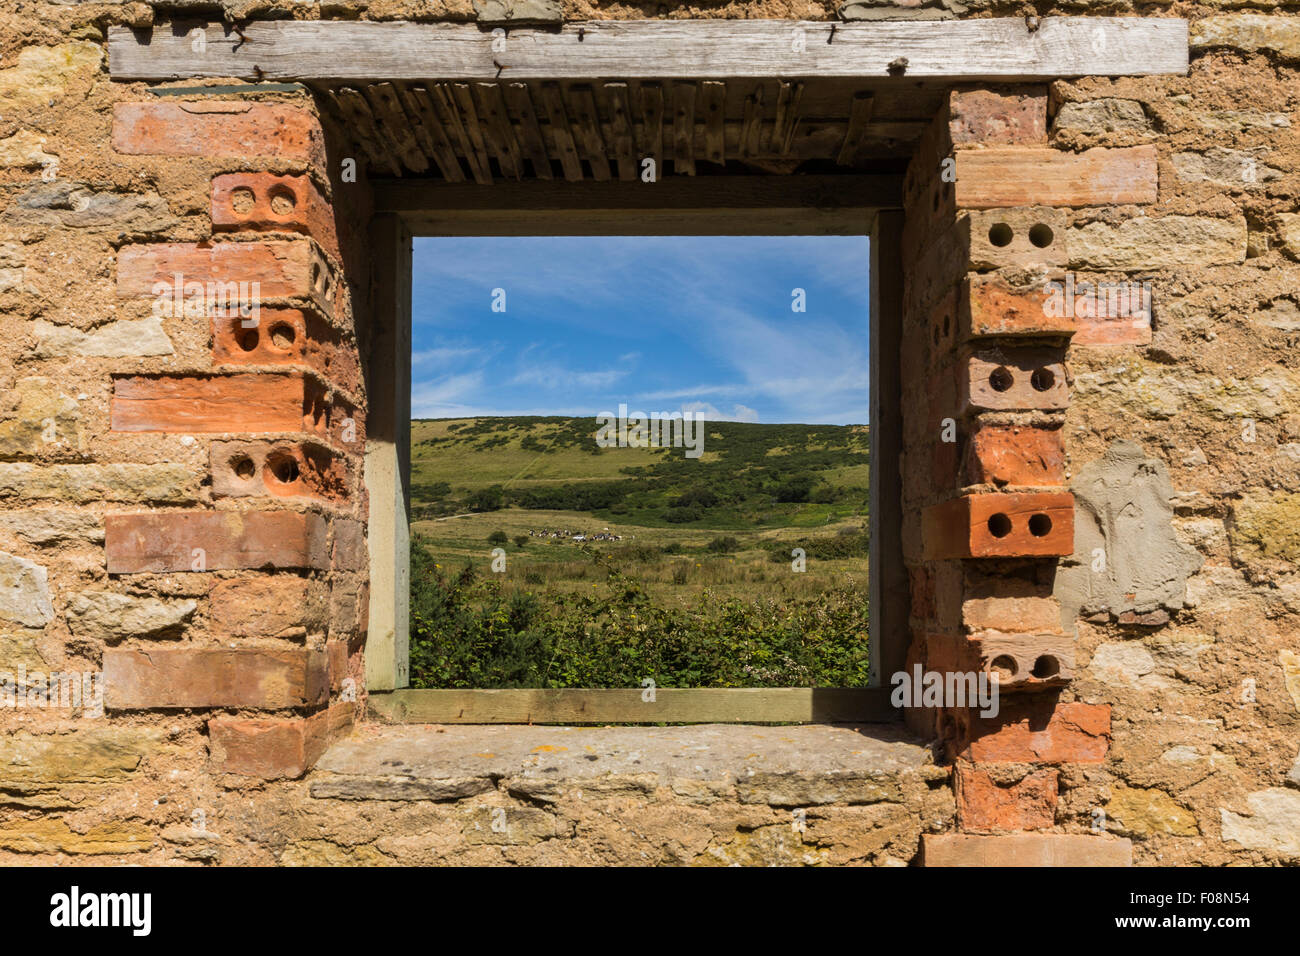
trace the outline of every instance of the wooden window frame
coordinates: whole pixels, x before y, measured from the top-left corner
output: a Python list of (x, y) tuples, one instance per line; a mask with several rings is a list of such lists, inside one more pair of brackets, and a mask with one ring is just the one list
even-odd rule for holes
[[(397, 180), (374, 183), (375, 214), (370, 227), (371, 271), (370, 316), (364, 344), (370, 385), (365, 480), (369, 492), (370, 602), (365, 664), (372, 708), (393, 720), (445, 723), (861, 722), (895, 719), (881, 676), (901, 669), (908, 643), (909, 596), (901, 545), (901, 433), (899, 363), (902, 305), (901, 176), (848, 174), (829, 176), (730, 176), (668, 179), (658, 183), (521, 183), (483, 187)], [(641, 688), (494, 690), (409, 689), (409, 518), (412, 249), (415, 236), (573, 236), (577, 235), (867, 235), (870, 241), (871, 523), (870, 592), (871, 681), (866, 688), (657, 688), (654, 702), (643, 701)]]

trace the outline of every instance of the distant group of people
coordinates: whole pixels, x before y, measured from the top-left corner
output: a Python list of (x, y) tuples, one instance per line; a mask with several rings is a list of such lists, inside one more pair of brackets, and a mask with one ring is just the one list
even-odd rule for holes
[(588, 541), (621, 541), (623, 536), (605, 531), (596, 533), (574, 532), (567, 529), (551, 530), (544, 529), (540, 530), (529, 529), (528, 533), (529, 537), (560, 539), (566, 539), (579, 542)]

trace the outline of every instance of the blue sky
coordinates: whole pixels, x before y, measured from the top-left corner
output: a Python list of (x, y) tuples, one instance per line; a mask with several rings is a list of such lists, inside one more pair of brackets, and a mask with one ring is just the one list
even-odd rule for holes
[[(419, 238), (414, 244), (412, 415), (426, 418), (489, 415), (595, 415), (627, 403), (630, 412), (703, 411), (709, 420), (850, 424), (868, 422), (868, 240), (864, 237), (515, 237), (509, 238)], [(805, 290), (806, 312), (792, 312), (792, 291)], [(495, 289), (504, 290), (505, 312), (492, 311)]]

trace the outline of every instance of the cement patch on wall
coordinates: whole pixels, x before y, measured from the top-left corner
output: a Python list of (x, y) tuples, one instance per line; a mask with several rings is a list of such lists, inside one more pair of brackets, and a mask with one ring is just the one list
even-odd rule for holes
[(1174, 490), (1164, 462), (1146, 457), (1139, 445), (1119, 439), (1111, 444), (1102, 458), (1083, 467), (1070, 485), (1076, 499), (1074, 555), (1060, 563), (1054, 583), (1054, 595), (1061, 604), (1063, 626), (1070, 631), (1080, 615), (1150, 615), (1184, 607), (1187, 578), (1202, 565), (1201, 555), (1178, 540), (1172, 523)]

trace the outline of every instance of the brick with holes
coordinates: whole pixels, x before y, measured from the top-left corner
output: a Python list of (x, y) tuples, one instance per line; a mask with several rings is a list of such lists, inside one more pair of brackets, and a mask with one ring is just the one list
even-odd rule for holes
[(213, 362), (219, 366), (297, 366), (311, 369), (328, 382), (352, 394), (358, 393), (360, 377), (355, 348), (330, 324), (310, 310), (274, 307), (263, 307), (255, 322), (243, 316), (214, 316), (212, 320), (213, 336)]
[(217, 498), (261, 496), (282, 497), (300, 497), (334, 504), (346, 499), (352, 486), (348, 458), (319, 443), (291, 441), (275, 442), (239, 440), (235, 441), (214, 441), (209, 448), (213, 496)]
[(991, 493), (964, 495), (926, 508), (922, 521), (923, 551), (926, 559), (1042, 557), (1071, 555), (1073, 550), (1074, 498), (1067, 492), (1055, 493)]
[(258, 172), (225, 174), (214, 177), (211, 186), (211, 218), (214, 231), (220, 232), (245, 230), (267, 232), (297, 232), (312, 236), (328, 254), (338, 261), (340, 256), (332, 208), (309, 177), (304, 175), (280, 175)]
[(963, 412), (982, 411), (1055, 411), (1067, 408), (1069, 395), (1062, 349), (1046, 348), (1007, 347), (983, 349), (967, 354), (959, 367), (961, 379), (960, 391)]

